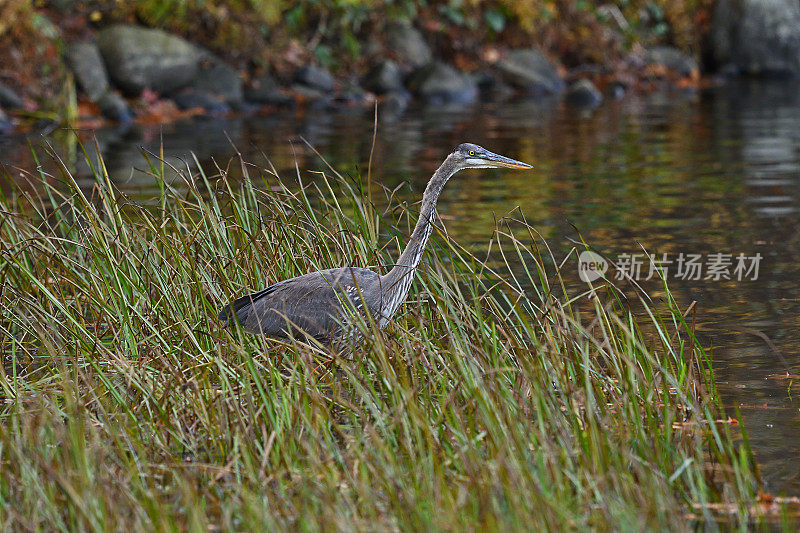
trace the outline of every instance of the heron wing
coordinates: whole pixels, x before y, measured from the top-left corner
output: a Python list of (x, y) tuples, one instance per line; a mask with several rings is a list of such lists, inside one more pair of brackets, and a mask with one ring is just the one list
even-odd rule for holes
[(289, 334), (310, 336), (321, 340), (330, 338), (337, 330), (342, 317), (342, 303), (349, 300), (354, 309), (362, 310), (365, 301), (369, 312), (374, 312), (371, 302), (373, 295), (380, 295), (378, 274), (366, 269), (345, 267), (316, 272), (279, 282), (260, 291), (238, 298), (219, 313), (219, 319), (229, 326), (234, 315), (240, 324), (248, 331), (278, 338), (287, 338)]

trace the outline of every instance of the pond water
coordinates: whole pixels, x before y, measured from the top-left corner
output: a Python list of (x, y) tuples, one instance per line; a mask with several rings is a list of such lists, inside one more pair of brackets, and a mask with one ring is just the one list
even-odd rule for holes
[[(697, 327), (704, 344), (712, 347), (714, 363), (726, 408), (740, 410), (768, 492), (800, 495), (800, 464), (791, 459), (800, 452), (800, 391), (786, 376), (800, 373), (800, 163), (800, 84), (785, 82), (735, 84), (698, 93), (669, 92), (610, 101), (594, 111), (572, 110), (556, 102), (512, 102), (452, 107), (412, 107), (400, 113), (379, 112), (372, 167), (373, 180), (390, 188), (398, 187), (399, 198), (416, 201), (432, 171), (453, 147), (466, 140), (535, 165), (535, 172), (488, 170), (461, 172), (446, 188), (439, 205), (449, 234), (463, 244), (485, 250), (497, 219), (518, 206), (561, 257), (573, 246), (566, 237), (577, 238), (576, 227), (588, 243), (620, 265), (642, 263), (640, 279), (648, 277), (648, 261), (624, 255), (642, 253), (642, 248), (666, 261), (668, 281), (683, 308), (697, 301)], [(165, 126), (141, 126), (97, 132), (97, 141), (113, 179), (131, 195), (154, 195), (146, 167), (140, 148), (157, 153), (162, 140), (166, 157), (177, 165), (195, 153), (206, 168), (228, 165), (237, 148), (254, 165), (274, 165), (285, 177), (294, 174), (295, 160), (301, 169), (324, 169), (316, 155), (299, 139), (304, 138), (344, 174), (365, 173), (372, 146), (373, 109), (351, 108), (335, 110), (315, 110), (231, 119), (198, 119)], [(18, 169), (34, 169), (27, 147), (18, 138), (0, 143), (0, 159), (13, 179), (25, 179)], [(60, 135), (50, 141), (81, 172), (75, 148)], [(657, 284), (645, 285), (658, 293)]]

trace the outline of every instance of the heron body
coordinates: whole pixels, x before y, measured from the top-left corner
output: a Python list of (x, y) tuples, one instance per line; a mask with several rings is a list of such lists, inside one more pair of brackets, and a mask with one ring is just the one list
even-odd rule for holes
[(227, 327), (236, 319), (246, 331), (278, 339), (310, 337), (324, 343), (335, 343), (348, 339), (356, 331), (351, 322), (354, 314), (373, 318), (382, 330), (386, 327), (405, 299), (410, 289), (414, 275), (432, 231), (436, 213), (436, 204), (444, 186), (453, 174), (465, 168), (494, 168), (501, 167), (531, 169), (530, 165), (492, 153), (477, 145), (467, 143), (459, 145), (445, 160), (432, 176), (424, 192), (419, 219), (404, 250), (391, 270), (382, 276), (368, 269), (349, 267), (329, 269), (311, 273), (278, 282), (260, 291), (239, 298), (219, 311), (219, 318)]

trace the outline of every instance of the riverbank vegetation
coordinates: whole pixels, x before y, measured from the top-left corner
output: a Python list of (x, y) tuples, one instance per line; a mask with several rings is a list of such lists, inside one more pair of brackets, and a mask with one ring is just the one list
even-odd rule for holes
[(27, 174), (38, 194), (23, 186), (2, 199), (0, 233), (0, 514), (5, 529), (82, 530), (259, 529), (432, 530), (686, 529), (720, 520), (740, 527), (760, 520), (758, 476), (734, 414), (724, 412), (715, 388), (710, 356), (694, 338), (688, 306), (669, 297), (659, 305), (604, 285), (577, 293), (560, 276), (577, 272), (575, 259), (554, 258), (520, 212), (500, 220), (488, 250), (472, 255), (439, 230), (407, 303), (387, 332), (361, 323), (367, 340), (348, 357), (332, 357), (324, 350), (270, 341), (219, 328), (215, 312), (231, 298), (281, 279), (329, 266), (388, 266), (415, 220), (415, 207), (394, 204), (388, 190), (385, 210), (369, 202), (383, 193), (374, 185), (328, 172), (308, 184), (283, 181), (271, 171), (237, 160), (245, 180), (228, 179), (225, 169), (174, 169), (148, 154), (149, 168), (162, 191), (156, 198), (133, 200), (115, 189), (101, 161), (94, 161), (94, 187), (82, 190), (64, 164), (53, 174)]
[[(92, 38), (101, 29), (121, 23), (164, 30), (206, 49), (234, 67), (245, 81), (258, 84), (260, 75), (268, 74), (290, 81), (298, 67), (313, 64), (334, 72), (339, 80), (359, 79), (375, 62), (376, 56), (392, 58), (396, 45), (387, 41), (387, 27), (397, 23), (409, 23), (433, 49), (433, 56), (455, 66), (459, 71), (474, 72), (492, 64), (508, 50), (517, 48), (540, 49), (565, 69), (581, 68), (582, 76), (597, 74), (597, 66), (606, 71), (630, 69), (629, 55), (633, 52), (643, 66), (645, 46), (670, 43), (690, 56), (698, 56), (711, 9), (711, 0), (628, 0), (612, 3), (577, 0), (470, 0), (397, 1), (379, 0), (278, 2), (259, 0), (243, 2), (178, 0), (121, 2), (110, 0), (83, 2), (68, 0), (40, 3), (27, 0), (11, 0), (0, 5), (0, 57), (6, 58), (0, 68), (0, 82), (20, 94), (25, 106), (5, 104), (0, 93), (0, 107), (22, 116), (45, 117), (41, 111), (62, 110), (56, 122), (74, 125), (78, 115), (92, 115), (91, 111), (77, 109), (76, 90), (64, 55), (68, 44)], [(117, 120), (126, 114), (118, 100), (98, 103), (91, 87), (83, 90), (107, 117)], [(621, 81), (629, 85), (634, 80), (629, 74)]]
[(365, 56), (369, 45), (391, 21), (409, 21), (435, 35), (442, 52), (457, 51), (466, 45), (501, 43), (507, 46), (539, 46), (550, 50), (568, 65), (614, 59), (627, 45), (673, 44), (687, 52), (697, 52), (700, 38), (710, 15), (711, 0), (627, 0), (613, 3), (575, 0), (438, 0), (426, 1), (404, 0), (332, 0), (295, 2), (258, 0), (244, 2), (179, 0), (118, 2), (111, 0), (84, 2), (62, 0), (41, 5), (25, 0), (13, 0), (0, 7), (0, 34), (25, 39), (25, 32), (53, 37), (53, 29), (60, 36), (69, 39), (85, 35), (87, 31), (115, 23), (136, 23), (164, 29), (191, 39), (228, 59), (257, 62), (276, 58), (293, 44), (324, 63), (351, 63)]
[(439, 47), (440, 55), (462, 54), (462, 61), (476, 60), (482, 46), (494, 45), (543, 47), (554, 53), (569, 66), (587, 62), (606, 62), (619, 57), (626, 47), (636, 44), (674, 43), (690, 52), (697, 49), (700, 26), (712, 2), (705, 0), (629, 0), (615, 3), (571, 0), (471, 0), (395, 1), (379, 0), (276, 2), (261, 0), (246, 2), (170, 0), (166, 2), (141, 0), (133, 3), (99, 2), (94, 8), (95, 17), (116, 21), (138, 20), (150, 26), (161, 27), (185, 36), (207, 35), (205, 45), (232, 56), (258, 58), (266, 49), (287, 49), (293, 41), (326, 67), (352, 64), (365, 56), (371, 40), (380, 39), (380, 31), (391, 21), (410, 21), (433, 36)]

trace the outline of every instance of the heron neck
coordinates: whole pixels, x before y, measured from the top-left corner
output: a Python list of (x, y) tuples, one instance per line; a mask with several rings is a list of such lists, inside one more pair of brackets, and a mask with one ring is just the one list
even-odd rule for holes
[(392, 270), (382, 277), (382, 292), (386, 295), (390, 295), (390, 301), (399, 300), (394, 308), (390, 310), (392, 314), (408, 293), (414, 273), (421, 259), (424, 249), (428, 242), (436, 215), (436, 204), (443, 188), (452, 175), (459, 170), (452, 158), (448, 157), (437, 170), (430, 180), (423, 195), (419, 218), (406, 246)]

